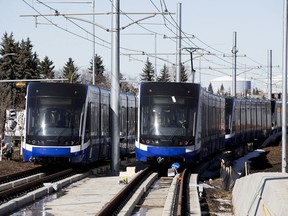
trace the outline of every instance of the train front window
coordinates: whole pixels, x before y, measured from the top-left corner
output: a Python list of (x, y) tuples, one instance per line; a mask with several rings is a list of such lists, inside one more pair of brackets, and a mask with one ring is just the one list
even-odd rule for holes
[(27, 136), (35, 136), (42, 137), (40, 136), (51, 137), (55, 137), (57, 140), (61, 137), (79, 137), (80, 119), (82, 110), (83, 102), (77, 99), (65, 98), (41, 97), (43, 98), (35, 98), (31, 99), (28, 103), (27, 109), (28, 109), (27, 115), (29, 115), (29, 122), (27, 122)]
[(152, 97), (146, 97), (142, 98), (141, 111), (141, 135), (151, 137), (162, 136), (163, 139), (171, 139), (176, 136), (181, 137), (190, 137), (195, 136), (195, 133), (197, 106), (194, 100), (190, 98), (179, 97), (175, 96), (154, 96)]

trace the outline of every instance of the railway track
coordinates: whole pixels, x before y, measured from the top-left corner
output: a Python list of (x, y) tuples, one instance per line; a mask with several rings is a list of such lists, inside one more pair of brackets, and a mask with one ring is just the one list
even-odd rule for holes
[[(73, 183), (81, 180), (87, 177), (92, 174), (97, 176), (101, 176), (106, 175), (109, 170), (109, 165), (105, 162), (100, 162), (98, 163), (90, 164), (86, 166), (82, 165), (78, 166), (55, 165), (46, 167), (38, 167), (34, 169), (29, 170), (3, 176), (0, 177), (0, 215), (5, 215), (10, 214), (43, 198), (48, 195), (53, 194), (61, 190), (69, 185)], [(122, 164), (130, 163), (130, 160), (123, 160)]]
[[(82, 169), (78, 168), (59, 168), (52, 172), (50, 166), (49, 168), (45, 167), (46, 168), (38, 168), (6, 176), (2, 176), (1, 180), (7, 182), (0, 185), (0, 215), (9, 214), (18, 209), (32, 202), (69, 184), (73, 182), (81, 179), (86, 177), (89, 173)], [(64, 179), (68, 179), (69, 180), (61, 181)]]
[(181, 173), (174, 177), (160, 177), (158, 173), (152, 171), (151, 166), (141, 172), (125, 187), (105, 206), (96, 215), (100, 216), (109, 215), (129, 215), (134, 214), (139, 215), (145, 215), (146, 213), (155, 215), (159, 214), (170, 215), (186, 215), (191, 212), (200, 214), (200, 210), (197, 187), (197, 174), (192, 174), (190, 170), (186, 169)]
[[(185, 170), (175, 177), (163, 177), (163, 172), (158, 173), (150, 167), (143, 170), (135, 174), (135, 176), (129, 180), (129, 183), (122, 188), (118, 194), (115, 193), (115, 197), (108, 201), (106, 205), (93, 212), (98, 215), (130, 215), (133, 213), (138, 214), (142, 212), (153, 212), (153, 215), (157, 214), (172, 215), (185, 215), (188, 213), (201, 214), (197, 185), (198, 171)], [(88, 176), (91, 173), (83, 174), (69, 174), (69, 172), (74, 170), (66, 170), (59, 174), (65, 176), (63, 177), (57, 177), (57, 174), (52, 174), (48, 176), (44, 176), (41, 181), (38, 179), (24, 185), (11, 189), (11, 200), (4, 200), (0, 206), (0, 215), (4, 215), (21, 207), (30, 204), (36, 200), (61, 189), (76, 181), (80, 180)], [(0, 197), (4, 197), (6, 199), (8, 192), (0, 190)], [(19, 190), (23, 187), (29, 188), (29, 190)], [(66, 176), (72, 175), (74, 176), (70, 178)], [(66, 177), (64, 180), (60, 180), (58, 179)], [(97, 202), (97, 200), (93, 200), (92, 202)], [(47, 182), (51, 184), (43, 184)], [(16, 202), (18, 206), (15, 207)]]

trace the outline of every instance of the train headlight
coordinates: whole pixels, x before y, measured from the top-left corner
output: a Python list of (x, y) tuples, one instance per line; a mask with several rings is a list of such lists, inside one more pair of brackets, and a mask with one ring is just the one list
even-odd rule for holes
[(34, 145), (38, 142), (36, 140), (32, 140), (32, 144)]

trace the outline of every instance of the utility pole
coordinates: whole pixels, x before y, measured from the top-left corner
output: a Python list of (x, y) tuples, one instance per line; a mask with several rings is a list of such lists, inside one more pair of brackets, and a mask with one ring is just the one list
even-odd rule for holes
[(272, 50), (268, 50), (268, 66), (269, 64), (268, 69), (268, 97), (267, 97), (270, 101), (272, 98)]
[(237, 51), (238, 53), (237, 46), (237, 32), (233, 32), (233, 47), (231, 51), (233, 55), (233, 61), (232, 66), (233, 70), (232, 75), (232, 96), (235, 97), (236, 97), (236, 76), (237, 60), (236, 62), (237, 56)]
[(176, 82), (180, 82), (181, 80), (181, 55), (182, 47), (181, 49), (182, 33), (182, 20), (181, 22), (182, 16), (182, 3), (178, 3), (177, 6), (177, 13), (178, 17), (177, 22), (177, 29), (178, 27), (176, 50), (177, 55), (176, 56)]
[(287, 0), (285, 0), (284, 7), (284, 18), (283, 25), (284, 23), (283, 30), (283, 39), (284, 37), (283, 44), (283, 48), (284, 46), (283, 53), (283, 62), (282, 83), (282, 173), (286, 173), (286, 164), (287, 166), (286, 157), (286, 143), (287, 133), (286, 135), (287, 127), (287, 111), (286, 113), (287, 105), (287, 78), (288, 50), (288, 19), (288, 4)]

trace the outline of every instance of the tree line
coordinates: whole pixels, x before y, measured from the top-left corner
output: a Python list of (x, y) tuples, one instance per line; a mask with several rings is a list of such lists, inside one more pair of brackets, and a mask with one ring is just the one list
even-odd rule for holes
[[(17, 110), (25, 108), (25, 101), (26, 87), (17, 86), (16, 82), (10, 82), (15, 80), (38, 79), (64, 79), (58, 82), (92, 84), (93, 68), (93, 57), (90, 61), (89, 67), (81, 71), (78, 68), (71, 56), (64, 65), (63, 68), (58, 71), (55, 70), (54, 62), (46, 55), (43, 60), (39, 58), (37, 52), (33, 51), (33, 45), (30, 39), (28, 37), (26, 40), (16, 41), (13, 34), (5, 32), (0, 43), (0, 95), (1, 99), (0, 112), (0, 131), (4, 132), (4, 126), (6, 109), (15, 109)], [(95, 84), (106, 89), (110, 89), (111, 84), (108, 72), (106, 72), (102, 57), (96, 53), (94, 57), (95, 67)], [(127, 82), (121, 83), (121, 90), (127, 92), (136, 92), (135, 88)], [(119, 77), (121, 80), (125, 80), (124, 76), (120, 73)]]
[[(163, 68), (161, 68), (159, 76), (156, 75), (155, 72), (154, 68), (152, 64), (149, 59), (148, 57), (146, 61), (146, 62), (141, 74), (140, 75), (140, 80), (143, 81), (152, 81), (167, 82), (171, 82), (176, 81), (176, 78), (175, 67), (173, 71), (169, 71), (169, 67), (165, 64), (164, 64)], [(187, 82), (188, 80), (188, 75), (185, 67), (182, 63), (181, 65), (180, 76), (180, 82)]]
[[(29, 38), (16, 41), (13, 34), (5, 32), (0, 43), (0, 96), (2, 102), (0, 106), (0, 123), (0, 131), (4, 131), (5, 113), (6, 109), (25, 109), (25, 102), (26, 86), (22, 87), (17, 86), (15, 82), (6, 82), (12, 80), (41, 79), (63, 79), (63, 81), (57, 81), (60, 82), (92, 84), (93, 77), (93, 59), (92, 57), (89, 63), (89, 67), (81, 71), (75, 63), (71, 56), (59, 71), (55, 70), (54, 62), (47, 56), (42, 59), (39, 58), (37, 52), (33, 51), (33, 44)], [(140, 81), (154, 81), (171, 82), (176, 80), (175, 68), (171, 73), (168, 66), (165, 63), (158, 77), (156, 74), (153, 66), (148, 57), (141, 74), (140, 75)], [(95, 77), (95, 85), (110, 90), (111, 84), (110, 74), (106, 70), (101, 56), (96, 53), (94, 57)], [(137, 93), (137, 88), (128, 82), (121, 72), (119, 75), (121, 91)], [(188, 79), (188, 75), (184, 66), (185, 65), (181, 65), (181, 82), (186, 82)]]

